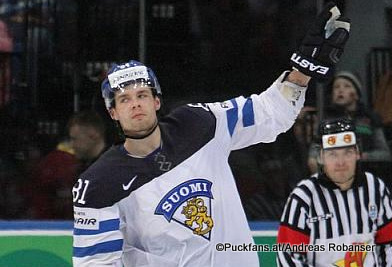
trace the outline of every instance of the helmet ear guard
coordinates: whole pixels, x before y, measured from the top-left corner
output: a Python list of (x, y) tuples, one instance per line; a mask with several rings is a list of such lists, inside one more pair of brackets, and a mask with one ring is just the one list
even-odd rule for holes
[(104, 99), (106, 108), (109, 109), (115, 106), (114, 99), (114, 93), (119, 90), (124, 90), (125, 87), (130, 85), (139, 86), (144, 86), (148, 87), (152, 89), (154, 95), (161, 96), (162, 94), (161, 88), (154, 72), (143, 64), (135, 60), (128, 61), (130, 62), (119, 64), (113, 64), (108, 72), (108, 75), (102, 83), (101, 88), (102, 96)]

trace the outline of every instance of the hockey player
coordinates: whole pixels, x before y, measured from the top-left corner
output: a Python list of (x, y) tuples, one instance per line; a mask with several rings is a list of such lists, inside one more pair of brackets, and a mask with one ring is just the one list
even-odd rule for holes
[(325, 79), (332, 74), (335, 63), (339, 60), (348, 37), (350, 24), (340, 17), (339, 10), (331, 3), (319, 16), (291, 61), (295, 70), (285, 72), (263, 93), (246, 98), (240, 97), (219, 103), (191, 104), (179, 107), (166, 116), (158, 120), (156, 112), (160, 109), (162, 91), (152, 70), (137, 61), (114, 65), (102, 85), (102, 93), (110, 115), (118, 124), (125, 136), (125, 142), (110, 149), (84, 173), (79, 178), (73, 189), (75, 229), (74, 236), (73, 262), (76, 267), (93, 266), (160, 266), (259, 266), (257, 252), (232, 253), (228, 251), (219, 252), (216, 248), (222, 243), (241, 244), (251, 244), (253, 240), (228, 162), (230, 151), (246, 147), (259, 142), (273, 142), (279, 134), (288, 130), (292, 125), (304, 102), (305, 90), (310, 78)]
[(281, 219), (277, 240), (281, 245), (277, 257), (278, 266), (336, 266), (340, 267), (353, 266), (392, 266), (392, 203), (390, 193), (382, 180), (367, 172), (361, 171), (358, 161), (360, 157), (355, 130), (355, 126), (352, 120), (342, 117), (323, 121), (319, 128), (321, 147), (319, 157), (320, 169), (319, 173), (309, 179), (301, 181), (293, 191), (289, 197)]

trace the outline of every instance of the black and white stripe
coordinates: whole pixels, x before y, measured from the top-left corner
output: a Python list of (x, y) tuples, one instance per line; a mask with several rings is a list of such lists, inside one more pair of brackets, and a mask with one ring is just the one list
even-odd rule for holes
[[(302, 233), (309, 232), (309, 244), (329, 243), (329, 240), (336, 240), (344, 236), (354, 236), (362, 234), (374, 233), (383, 226), (391, 222), (392, 218), (392, 206), (390, 193), (382, 181), (369, 173), (358, 174), (352, 188), (346, 191), (342, 191), (333, 183), (322, 176), (309, 178), (300, 182), (291, 194), (286, 204), (281, 220), (281, 224)], [(298, 257), (289, 253), (279, 252), (277, 258), (278, 266), (307, 266), (305, 262), (299, 263)], [(378, 266), (392, 266), (392, 254), (391, 241), (385, 246), (380, 246), (382, 250), (379, 254)], [(307, 253), (307, 264), (317, 264), (317, 253)], [(369, 215), (369, 210), (370, 206), (377, 207), (377, 217), (375, 218)]]
[[(306, 209), (309, 218), (314, 218), (318, 216), (324, 216), (328, 214), (332, 214), (332, 219), (320, 220), (308, 225), (310, 229), (315, 231), (314, 235), (314, 239), (330, 239), (344, 235), (365, 233), (373, 230), (373, 223), (368, 214), (369, 205), (377, 205), (378, 212), (383, 215), (377, 224), (382, 224), (392, 217), (388, 212), (391, 206), (387, 196), (381, 201), (381, 195), (386, 195), (386, 189), (384, 184), (378, 179), (369, 174), (362, 185), (343, 192), (337, 188), (327, 187), (319, 183), (318, 178), (312, 178), (302, 181), (292, 194), (285, 208), (282, 218), (282, 222), (288, 225), (292, 225), (300, 229), (305, 229), (305, 224), (299, 225), (302, 219), (300, 219), (301, 209)], [(386, 207), (389, 207), (388, 211)]]

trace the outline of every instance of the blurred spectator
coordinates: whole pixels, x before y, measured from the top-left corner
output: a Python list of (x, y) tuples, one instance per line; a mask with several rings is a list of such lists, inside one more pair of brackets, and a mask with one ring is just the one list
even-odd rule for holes
[(4, 21), (0, 19), (0, 52), (12, 52), (13, 46), (13, 40), (8, 28), (8, 26)]
[(33, 172), (33, 178), (32, 207), (32, 217), (38, 219), (72, 219), (72, 188), (78, 175), (86, 169), (89, 165), (93, 163), (106, 148), (105, 137), (105, 128), (103, 120), (97, 113), (90, 111), (85, 111), (73, 115), (68, 122), (68, 128), (70, 141), (63, 141), (58, 144), (56, 149), (44, 157), (38, 164)]
[(72, 204), (71, 193), (71, 189), (74, 183), (78, 165), (72, 149), (67, 141), (62, 141), (57, 145), (56, 149), (45, 156), (36, 166), (33, 171), (33, 184), (31, 192), (32, 196), (32, 203), (31, 216), (36, 219), (71, 219), (73, 215), (71, 210)]
[(304, 106), (301, 110), (293, 127), (293, 132), (296, 139), (298, 154), (299, 159), (302, 164), (302, 167), (308, 172), (304, 175), (306, 176), (310, 175), (311, 170), (309, 170), (309, 165), (310, 163), (313, 167), (313, 163), (316, 164), (316, 162), (313, 162), (313, 157), (309, 157), (309, 148), (310, 148), (317, 130), (317, 125), (319, 121), (316, 107), (310, 106)]
[(373, 106), (376, 112), (381, 116), (387, 141), (389, 145), (390, 149), (392, 149), (392, 104), (391, 106), (392, 100), (392, 70), (389, 70), (383, 75), (379, 79), (378, 84), (375, 90), (375, 96), (373, 102)]
[(0, 18), (0, 107), (5, 105), (10, 100), (11, 94), (10, 89), (11, 91), (11, 57), (9, 53), (11, 53), (13, 49), (13, 41), (12, 37), (9, 32), (7, 24), (2, 20)]
[(375, 109), (380, 115), (384, 124), (392, 124), (392, 111), (391, 107), (390, 102), (392, 99), (392, 70), (389, 70), (384, 73), (379, 79), (377, 86), (375, 90), (375, 96), (373, 100), (373, 104)]
[[(336, 74), (331, 84), (330, 91), (330, 106), (335, 109), (342, 109), (343, 112), (355, 121), (356, 127), (356, 134), (359, 140), (359, 146), (362, 152), (361, 156), (361, 160), (365, 169), (369, 169), (373, 170), (378, 168), (380, 170), (388, 164), (391, 160), (391, 154), (384, 134), (380, 117), (373, 111), (368, 109), (361, 101), (361, 95), (362, 85), (360, 81), (353, 73), (347, 71), (343, 71)], [(316, 160), (317, 150), (314, 145), (311, 145), (308, 157), (308, 166), (311, 173), (315, 173), (317, 170), (317, 162)], [(314, 119), (313, 116), (313, 123), (318, 123), (318, 118)]]
[(68, 122), (68, 128), (72, 149), (73, 147), (76, 158), (81, 161), (81, 166), (79, 171), (83, 171), (90, 165), (106, 150), (105, 131), (106, 131), (105, 124), (101, 116), (95, 112), (91, 111), (85, 111), (74, 115)]
[(362, 150), (362, 156), (361, 154), (362, 161), (391, 161), (391, 156), (383, 131), (381, 119), (378, 114), (366, 108), (362, 102), (360, 102), (362, 86), (358, 78), (353, 74), (349, 72), (340, 72), (335, 76), (332, 85), (331, 103), (342, 106), (346, 109), (350, 117), (354, 119), (356, 124), (356, 133), (359, 137), (360, 143), (360, 147)]

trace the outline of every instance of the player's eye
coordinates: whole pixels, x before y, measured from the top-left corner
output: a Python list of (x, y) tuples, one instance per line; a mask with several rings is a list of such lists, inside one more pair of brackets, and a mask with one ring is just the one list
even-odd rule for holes
[(146, 98), (147, 96), (147, 94), (141, 94), (137, 97), (142, 98)]
[(128, 102), (128, 98), (124, 98), (126, 97), (122, 98), (121, 98), (119, 102), (122, 103), (127, 103)]

